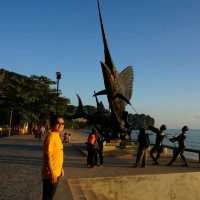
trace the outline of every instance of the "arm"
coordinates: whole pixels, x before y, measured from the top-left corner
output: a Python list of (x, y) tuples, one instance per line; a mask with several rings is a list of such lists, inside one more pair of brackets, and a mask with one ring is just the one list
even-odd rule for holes
[(157, 134), (159, 133), (159, 129), (156, 128), (152, 126), (147, 127), (150, 128), (148, 129)]
[(176, 136), (175, 136), (169, 139), (170, 141), (174, 143), (175, 142), (179, 140), (180, 136), (180, 135)]
[(61, 176), (62, 177), (64, 177), (64, 169), (62, 167)]
[(46, 151), (48, 160), (48, 165), (50, 170), (50, 174), (52, 183), (56, 183), (57, 182), (57, 178), (54, 173), (53, 166), (53, 160), (52, 156), (53, 158), (54, 148), (54, 138), (52, 134), (51, 136), (49, 136), (47, 143), (47, 147)]

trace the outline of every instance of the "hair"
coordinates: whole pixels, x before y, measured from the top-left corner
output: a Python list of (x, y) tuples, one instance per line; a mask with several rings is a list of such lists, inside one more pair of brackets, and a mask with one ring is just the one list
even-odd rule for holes
[(167, 129), (166, 125), (162, 124), (160, 127), (161, 130), (166, 130)]
[(92, 130), (92, 133), (97, 133), (98, 132), (96, 128), (92, 128), (91, 132)]
[(64, 118), (62, 116), (58, 115), (55, 113), (51, 113), (50, 116), (50, 127), (52, 128), (56, 126), (57, 120), (59, 118)]
[(186, 125), (182, 127), (182, 131), (184, 132), (189, 130), (188, 125), (187, 127)]

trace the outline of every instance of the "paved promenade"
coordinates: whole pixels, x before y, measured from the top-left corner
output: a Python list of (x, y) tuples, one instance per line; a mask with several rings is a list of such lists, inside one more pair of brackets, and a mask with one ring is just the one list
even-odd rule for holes
[[(64, 148), (65, 155), (64, 162), (65, 176), (60, 182), (56, 196), (56, 200), (69, 199), (75, 198), (71, 192), (70, 185), (67, 183), (71, 180), (81, 178), (125, 176), (144, 174), (159, 174), (177, 172), (186, 172), (199, 171), (200, 167), (200, 164), (194, 161), (189, 163), (191, 165), (187, 168), (183, 167), (181, 162), (176, 162), (173, 166), (169, 167), (165, 166), (169, 159), (170, 158), (162, 158), (161, 165), (157, 166), (152, 165), (152, 161), (148, 159), (146, 168), (134, 168), (133, 165), (135, 158), (132, 150), (127, 151), (119, 150), (110, 150), (105, 153), (105, 163), (103, 167), (96, 167), (92, 169), (88, 169), (86, 166), (86, 158), (84, 154), (83, 144), (86, 140), (86, 136), (79, 134), (78, 132), (72, 131), (72, 137), (71, 144), (66, 144)], [(41, 188), (42, 190), (41, 179), (42, 153), (42, 141), (37, 140), (31, 134), (26, 136), (15, 136), (0, 138), (0, 200), (32, 200), (41, 200)]]

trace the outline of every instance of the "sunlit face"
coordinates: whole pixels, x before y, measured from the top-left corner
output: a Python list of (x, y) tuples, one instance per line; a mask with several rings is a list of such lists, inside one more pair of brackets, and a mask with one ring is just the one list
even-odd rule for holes
[(62, 132), (64, 129), (64, 119), (60, 117), (61, 118), (57, 118), (57, 120), (55, 128), (58, 132)]

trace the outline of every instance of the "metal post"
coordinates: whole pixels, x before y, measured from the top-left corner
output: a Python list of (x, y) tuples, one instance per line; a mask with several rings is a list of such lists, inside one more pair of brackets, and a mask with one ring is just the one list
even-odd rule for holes
[(10, 111), (10, 116), (9, 129), (9, 137), (11, 134), (12, 124), (12, 120), (13, 110)]
[(199, 164), (200, 162), (200, 151), (199, 153)]
[(56, 101), (56, 113), (57, 115), (58, 105), (58, 101), (59, 91), (58, 93), (59, 89), (59, 82), (61, 78), (61, 72), (57, 71), (59, 72), (56, 72), (57, 86), (57, 88), (56, 93), (57, 91), (56, 96), (57, 94)]

